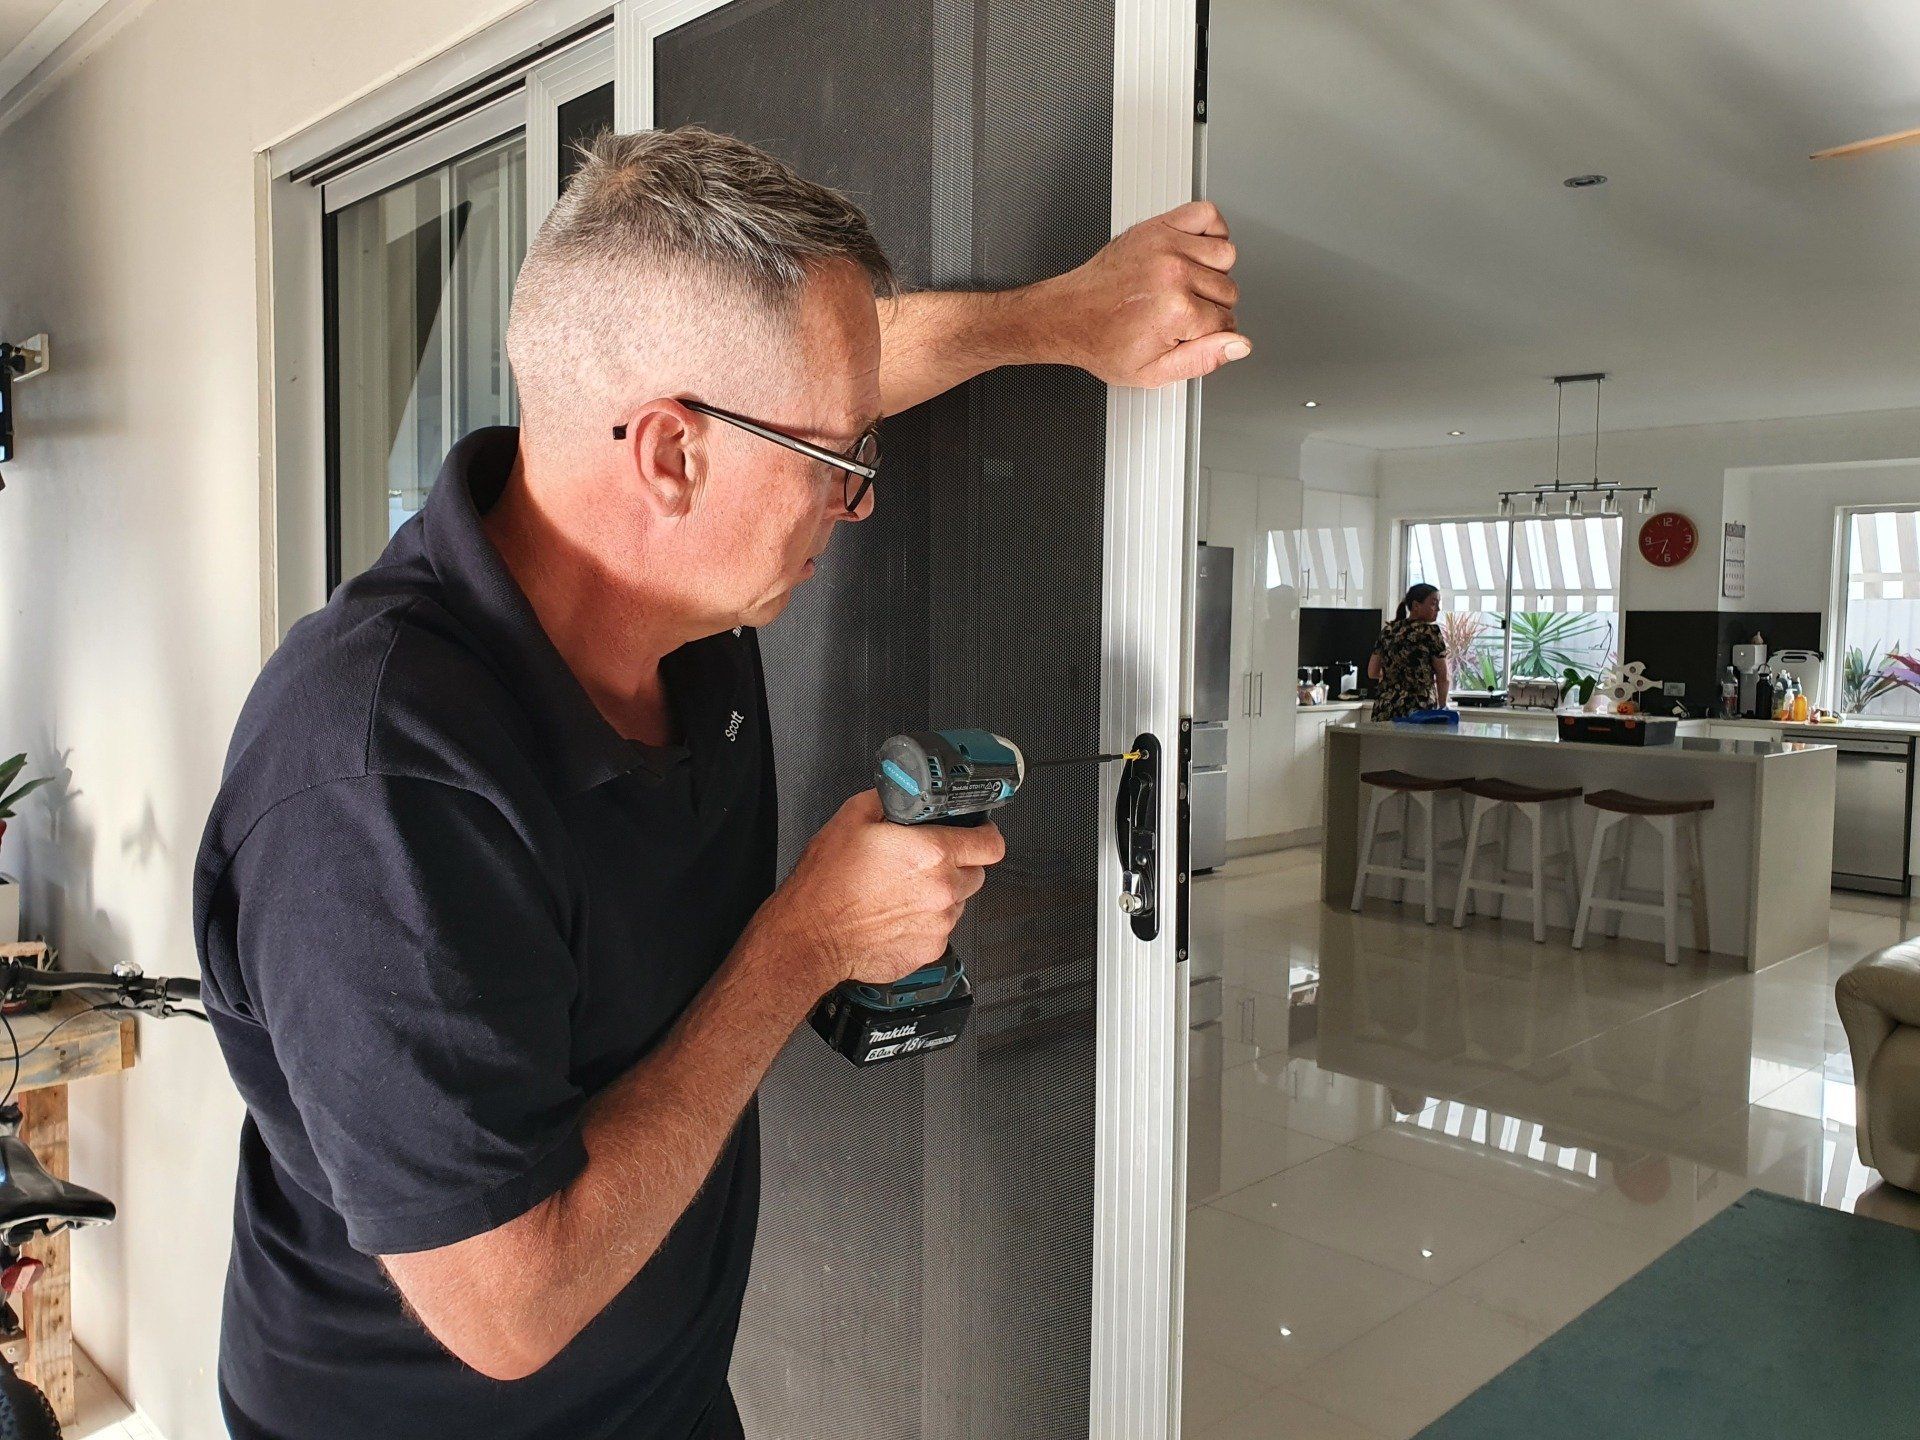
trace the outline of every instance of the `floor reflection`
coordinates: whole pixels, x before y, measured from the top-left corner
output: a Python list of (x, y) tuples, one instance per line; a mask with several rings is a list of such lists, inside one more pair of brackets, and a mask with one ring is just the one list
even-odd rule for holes
[(1317, 854), (1293, 850), (1238, 863), (1196, 882), (1193, 903), (1194, 1028), (1191, 1036), (1184, 1432), (1189, 1440), (1392, 1440), (1411, 1435), (1748, 1190), (1757, 1187), (1920, 1228), (1920, 1201), (1881, 1184), (1856, 1158), (1851, 1064), (1832, 1002), (1832, 980), (1860, 956), (1920, 931), (1908, 904), (1836, 895), (1828, 945), (1752, 976), (1725, 958), (1664, 965), (1652, 944), (1607, 940), (1576, 953), (1560, 938), (1536, 946), (1523, 926), (1478, 918), (1460, 932), (1380, 909), (1359, 917), (1320, 904)]

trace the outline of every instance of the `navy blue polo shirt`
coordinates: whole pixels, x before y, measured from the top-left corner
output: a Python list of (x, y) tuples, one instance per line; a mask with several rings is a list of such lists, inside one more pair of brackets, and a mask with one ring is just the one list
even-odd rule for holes
[(462, 1365), (408, 1314), (374, 1256), (440, 1247), (496, 1228), (566, 1186), (586, 1164), (580, 1125), (588, 1101), (652, 1050), (720, 964), (773, 884), (774, 793), (763, 684), (754, 635), (726, 632), (675, 651), (663, 671), (681, 743), (661, 749), (625, 739), (596, 711), (480, 526), (517, 453), (513, 429), (477, 431), (454, 447), (422, 513), (402, 526), (377, 564), (296, 625), (261, 674), (240, 717), (197, 864), (194, 913), (208, 1012), (246, 1107), (220, 1358), (221, 1391), (235, 1435), (286, 1440), (483, 1435), (495, 1440), (687, 1439), (719, 1404), (747, 1276), (758, 1195), (757, 1127), (750, 1109), (699, 1195), (642, 1272), (555, 1360), (527, 1380), (495, 1382)]

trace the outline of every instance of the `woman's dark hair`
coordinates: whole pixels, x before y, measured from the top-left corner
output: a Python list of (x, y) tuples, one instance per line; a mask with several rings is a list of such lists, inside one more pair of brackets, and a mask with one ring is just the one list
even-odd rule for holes
[(1412, 585), (1407, 591), (1396, 611), (1395, 621), (1405, 621), (1408, 617), (1412, 606), (1421, 603), (1438, 592), (1438, 587), (1424, 582)]

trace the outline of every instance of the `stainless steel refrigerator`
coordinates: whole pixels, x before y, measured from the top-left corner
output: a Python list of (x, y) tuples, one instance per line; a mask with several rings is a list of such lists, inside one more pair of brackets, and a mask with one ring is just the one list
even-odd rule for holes
[(1225, 862), (1228, 797), (1228, 730), (1234, 549), (1202, 543), (1198, 548), (1194, 622), (1194, 701), (1190, 787), (1191, 838), (1190, 869), (1197, 873), (1212, 869)]

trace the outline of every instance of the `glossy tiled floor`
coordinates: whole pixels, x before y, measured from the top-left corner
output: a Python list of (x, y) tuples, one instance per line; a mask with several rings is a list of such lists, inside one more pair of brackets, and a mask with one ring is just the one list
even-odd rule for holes
[(1220, 975), (1212, 998), (1197, 987), (1192, 1041), (1184, 1396), (1185, 1440), (1395, 1440), (1410, 1436), (1753, 1186), (1920, 1226), (1920, 1207), (1857, 1162), (1851, 1068), (1832, 1000), (1832, 979), (1863, 954), (1920, 931), (1920, 907), (1836, 893), (1827, 946), (1750, 976), (1732, 960), (1689, 958), (1669, 969), (1650, 944), (1602, 940), (1577, 953), (1561, 933), (1536, 946), (1522, 927), (1479, 918), (1459, 932), (1374, 900), (1363, 917), (1320, 904), (1317, 852), (1300, 849), (1240, 862), (1195, 884), (1196, 970)]

